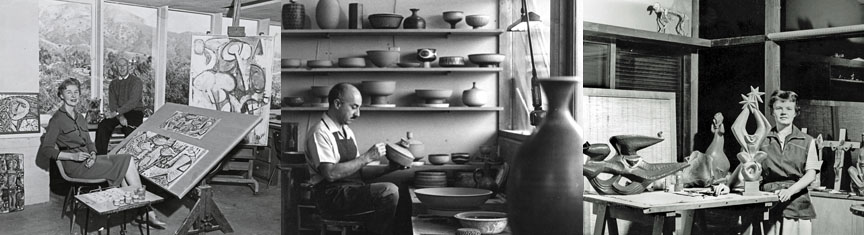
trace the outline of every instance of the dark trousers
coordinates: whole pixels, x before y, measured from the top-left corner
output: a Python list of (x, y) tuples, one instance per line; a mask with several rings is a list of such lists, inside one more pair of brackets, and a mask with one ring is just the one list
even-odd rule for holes
[[(115, 128), (120, 124), (119, 120), (116, 118), (105, 119), (98, 124), (98, 128), (96, 133), (95, 144), (98, 155), (108, 154), (108, 148), (111, 136)], [(127, 119), (128, 125), (137, 127), (140, 126), (143, 122), (144, 113), (141, 111), (133, 110), (122, 115)], [(123, 126), (122, 131), (126, 137), (133, 132), (134, 128)]]
[(394, 230), (393, 226), (399, 197), (398, 187), (395, 184), (387, 182), (366, 184), (360, 183), (324, 183), (328, 185), (317, 185), (313, 191), (313, 197), (323, 217), (335, 217), (367, 211), (374, 210), (366, 222), (367, 230), (374, 234), (393, 234)]

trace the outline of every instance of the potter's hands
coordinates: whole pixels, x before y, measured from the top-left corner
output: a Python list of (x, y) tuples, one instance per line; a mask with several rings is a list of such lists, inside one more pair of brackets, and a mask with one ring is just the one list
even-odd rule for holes
[(386, 144), (384, 143), (377, 143), (371, 147), (360, 157), (362, 157), (368, 160), (365, 162), (370, 162), (379, 160), (386, 155), (386, 147), (385, 149)]
[(793, 195), (799, 192), (801, 190), (796, 190), (789, 188), (791, 189), (786, 189), (776, 190), (775, 193), (779, 198), (781, 203), (789, 200), (792, 196)]

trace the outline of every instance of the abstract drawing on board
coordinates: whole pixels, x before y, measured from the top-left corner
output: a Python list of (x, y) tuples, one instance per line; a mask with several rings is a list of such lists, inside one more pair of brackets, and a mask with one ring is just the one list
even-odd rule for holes
[(161, 125), (161, 128), (166, 130), (171, 131), (190, 137), (198, 139), (202, 139), (211, 129), (217, 125), (220, 120), (216, 118), (207, 116), (189, 113), (180, 111), (176, 111), (172, 116)]
[(38, 93), (0, 93), (0, 134), (36, 133), (40, 131), (39, 109), (37, 99)]
[(171, 187), (177, 179), (186, 173), (203, 155), (207, 153), (207, 150), (172, 138), (148, 131), (144, 132), (138, 132), (137, 135), (129, 137), (129, 141), (120, 147), (119, 152), (132, 155), (138, 165), (139, 174), (164, 187)]
[[(258, 116), (263, 120), (269, 119), (270, 94), (272, 85), (271, 71), (273, 60), (273, 37), (269, 36), (237, 37), (215, 36), (193, 36), (190, 70), (190, 94), (189, 105), (191, 106), (223, 111), (241, 113)], [(246, 140), (248, 145), (267, 145), (267, 122), (261, 122), (247, 136)]]

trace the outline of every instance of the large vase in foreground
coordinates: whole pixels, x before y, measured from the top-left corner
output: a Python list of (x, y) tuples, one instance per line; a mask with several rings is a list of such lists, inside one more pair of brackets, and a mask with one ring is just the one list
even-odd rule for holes
[(560, 77), (548, 79), (541, 79), (540, 84), (549, 101), (549, 112), (534, 132), (521, 146), (513, 162), (506, 190), (508, 199), (508, 222), (514, 234), (582, 234), (583, 182), (582, 168), (583, 158), (581, 147), (583, 143), (582, 131), (575, 121), (571, 113), (572, 98), (579, 81), (574, 77)]

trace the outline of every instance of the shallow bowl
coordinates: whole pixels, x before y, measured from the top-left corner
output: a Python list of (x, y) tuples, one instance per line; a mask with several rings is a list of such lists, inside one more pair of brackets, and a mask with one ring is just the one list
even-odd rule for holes
[(392, 14), (386, 13), (388, 14), (373, 14), (368, 16), (369, 21), (372, 28), (379, 29), (395, 29), (399, 28), (404, 17), (401, 15), (396, 14)]
[(442, 165), (447, 163), (450, 162), (451, 158), (449, 154), (429, 154), (427, 157), (430, 163), (434, 165)]
[(404, 68), (411, 68), (420, 67), (421, 64), (420, 63), (410, 62), (401, 62), (396, 64), (399, 65), (397, 66)]
[(468, 55), (469, 60), (473, 63), (481, 66), (482, 67), (498, 67), (496, 66), (505, 60), (506, 56), (502, 54), (486, 53), (488, 54), (472, 54)]
[(437, 100), (448, 99), (452, 94), (452, 90), (438, 89), (416, 89), (415, 91), (415, 95), (419, 98), (427, 100), (434, 99), (432, 100)]
[(338, 64), (340, 67), (351, 68), (359, 68), (366, 67), (365, 58), (361, 57), (346, 57), (342, 58), (338, 58)]
[(333, 65), (332, 61), (328, 60), (308, 60), (307, 63), (307, 67), (312, 68), (328, 68), (333, 66)]
[(286, 68), (297, 68), (301, 66), (301, 60), (299, 59), (293, 58), (289, 58), (287, 59), (281, 59), (281, 67)]
[(446, 187), (439, 188), (430, 188), (418, 189), (414, 191), (421, 203), (432, 209), (445, 210), (468, 210), (479, 207), (481, 205), (489, 198), (492, 193), (492, 191), (484, 189), (472, 188)]
[(460, 223), (463, 227), (479, 229), (482, 234), (497, 234), (503, 232), (507, 225), (507, 214), (502, 212), (480, 211), (469, 211), (456, 214), (454, 217), (459, 220)]
[(286, 105), (292, 107), (298, 107), (303, 105), (304, 101), (302, 97), (300, 97), (288, 96), (290, 97), (286, 97), (283, 99)]
[(398, 51), (374, 50), (368, 50), (367, 53), (367, 58), (369, 58), (372, 63), (378, 67), (391, 67), (396, 64), (398, 59), (400, 55)]

